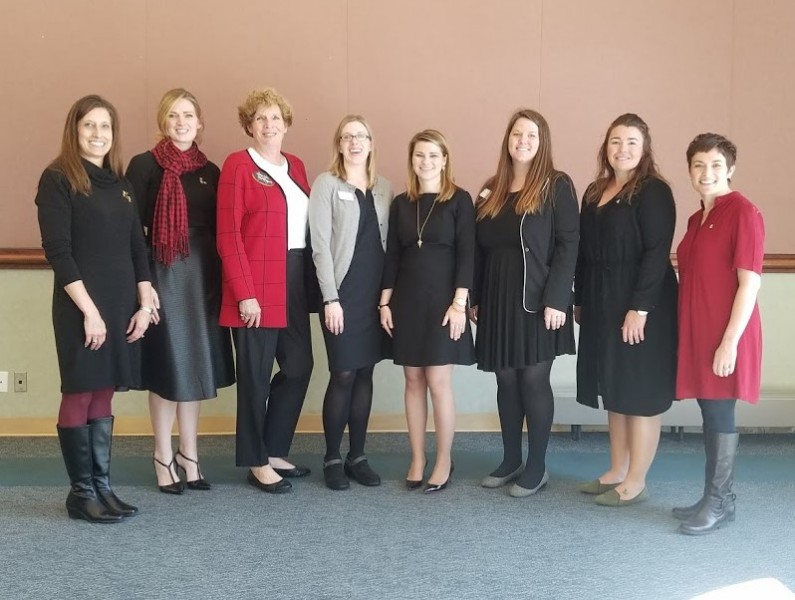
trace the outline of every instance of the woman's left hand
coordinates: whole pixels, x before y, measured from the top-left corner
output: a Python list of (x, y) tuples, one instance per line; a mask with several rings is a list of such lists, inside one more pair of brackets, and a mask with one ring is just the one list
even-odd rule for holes
[(159, 312), (160, 306), (159, 296), (154, 287), (151, 287), (151, 297), (153, 309), (151, 324), (158, 324), (160, 320)]
[(624, 342), (632, 345), (641, 343), (645, 340), (644, 332), (647, 316), (642, 316), (635, 310), (629, 310), (626, 315), (622, 328), (622, 338)]
[(126, 339), (128, 343), (133, 343), (144, 337), (144, 333), (145, 333), (152, 321), (152, 317), (149, 313), (139, 309), (135, 312), (130, 321), (126, 333), (128, 334)]
[(719, 377), (728, 377), (734, 372), (736, 364), (737, 354), (737, 347), (729, 342), (722, 341), (716, 350), (713, 358), (712, 369), (714, 374)]
[(443, 327), (449, 324), (450, 330), (450, 338), (457, 341), (465, 331), (466, 323), (466, 314), (464, 310), (451, 305), (447, 310), (443, 319), (442, 324)]
[(544, 321), (547, 330), (556, 330), (565, 325), (566, 319), (566, 313), (550, 307), (545, 307), (544, 312)]

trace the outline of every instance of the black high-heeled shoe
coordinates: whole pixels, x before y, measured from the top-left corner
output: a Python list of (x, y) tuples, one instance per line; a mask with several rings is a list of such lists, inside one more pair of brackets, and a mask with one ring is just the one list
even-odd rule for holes
[(407, 490), (411, 491), (417, 489), (422, 486), (424, 477), (425, 471), (427, 467), (427, 458), (425, 464), (423, 468), (423, 474), (422, 479), (418, 480), (413, 480), (406, 478), (405, 482)]
[[(203, 476), (200, 469), (198, 460), (191, 459), (183, 454), (178, 450), (175, 455), (174, 459), (177, 469), (181, 469), (185, 477), (187, 488), (193, 490), (210, 490), (212, 486)], [(195, 480), (187, 480), (187, 472), (184, 466), (180, 465), (176, 458), (178, 456), (196, 465), (199, 478)]]
[(431, 484), (429, 481), (426, 485), (423, 491), (425, 493), (433, 493), (444, 490), (447, 487), (451, 480), (452, 475), (454, 471), (454, 464), (451, 460), (451, 465), (450, 472), (446, 481), (440, 484)]
[(158, 489), (163, 493), (178, 495), (182, 494), (184, 491), (184, 484), (178, 476), (175, 478), (172, 468), (173, 467), (176, 472), (175, 460), (172, 456), (172, 461), (169, 463), (164, 463), (153, 456), (153, 464), (155, 464), (155, 471), (158, 464), (168, 470), (169, 474), (172, 479), (172, 483), (165, 485), (158, 485)]

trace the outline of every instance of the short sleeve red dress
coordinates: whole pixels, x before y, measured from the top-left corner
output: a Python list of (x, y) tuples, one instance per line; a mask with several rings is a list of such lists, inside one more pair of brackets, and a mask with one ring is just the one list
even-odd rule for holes
[(714, 353), (720, 343), (729, 320), (738, 285), (737, 269), (744, 269), (761, 274), (764, 254), (764, 222), (761, 214), (755, 205), (737, 191), (715, 199), (715, 205), (702, 225), (703, 208), (690, 217), (685, 236), (676, 250), (680, 275), (678, 364), (676, 398), (721, 399), (738, 399), (754, 404), (759, 401), (761, 372), (762, 336), (759, 308), (757, 303), (738, 344), (736, 367), (729, 377), (718, 377), (711, 372)]

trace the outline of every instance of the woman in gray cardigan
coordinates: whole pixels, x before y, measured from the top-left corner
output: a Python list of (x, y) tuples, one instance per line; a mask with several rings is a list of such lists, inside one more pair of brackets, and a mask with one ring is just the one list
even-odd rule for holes
[[(323, 418), (326, 446), (324, 461), (324, 480), (330, 489), (341, 490), (349, 488), (348, 476), (365, 486), (380, 486), (380, 478), (369, 465), (364, 452), (366, 434), (372, 403), (374, 365), (385, 357), (385, 338), (379, 322), (378, 308), (390, 206), (393, 196), (390, 182), (376, 175), (372, 132), (364, 117), (350, 114), (341, 120), (332, 142), (333, 153), (330, 170), (319, 175), (312, 186), (309, 205), (309, 218), (313, 255), (324, 306), (320, 315), (331, 377), (324, 397)], [(340, 448), (346, 424), (349, 429), (350, 450), (343, 464)]]

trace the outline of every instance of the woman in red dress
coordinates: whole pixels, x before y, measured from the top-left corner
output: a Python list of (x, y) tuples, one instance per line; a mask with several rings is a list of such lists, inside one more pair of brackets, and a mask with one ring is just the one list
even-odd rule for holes
[(673, 508), (674, 515), (682, 521), (679, 532), (694, 535), (710, 533), (728, 521), (734, 520), (735, 496), (732, 492), (733, 470), (738, 440), (734, 419), (736, 399), (754, 404), (759, 401), (762, 345), (761, 324), (757, 300), (763, 261), (764, 225), (761, 213), (747, 198), (730, 189), (730, 180), (735, 170), (736, 146), (719, 134), (707, 133), (696, 137), (687, 148), (687, 157), (692, 187), (700, 194), (702, 208), (690, 217), (685, 235), (677, 250), (680, 278), (678, 367), (676, 398), (697, 398), (702, 412), (706, 461), (704, 492), (701, 499), (691, 506)]

